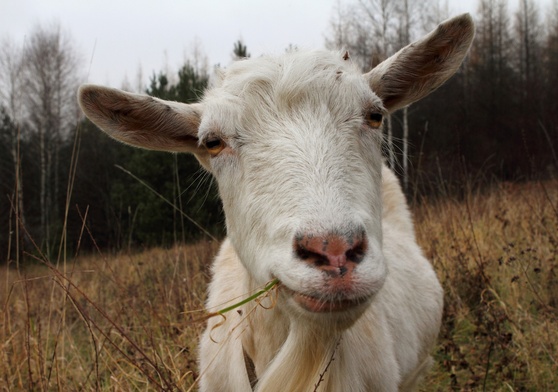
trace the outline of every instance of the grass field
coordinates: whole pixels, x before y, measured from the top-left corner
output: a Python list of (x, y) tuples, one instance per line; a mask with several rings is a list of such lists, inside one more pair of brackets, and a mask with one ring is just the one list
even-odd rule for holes
[[(79, 391), (189, 390), (198, 374), (196, 359), (197, 337), (203, 329), (203, 322), (194, 321), (201, 317), (210, 262), (219, 244), (205, 242), (194, 245), (117, 255), (101, 254), (80, 257), (71, 261), (37, 261), (23, 268), (0, 268), (0, 390), (5, 391)], [(434, 265), (445, 289), (445, 315), (438, 345), (434, 351), (436, 365), (423, 384), (422, 391), (558, 391), (558, 184), (554, 182), (520, 184), (502, 184), (483, 194), (471, 192), (463, 201), (449, 200), (423, 204), (414, 209), (419, 242)]]

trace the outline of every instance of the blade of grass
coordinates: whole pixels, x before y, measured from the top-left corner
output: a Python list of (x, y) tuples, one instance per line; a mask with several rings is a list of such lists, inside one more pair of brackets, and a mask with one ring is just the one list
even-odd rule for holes
[(144, 186), (154, 194), (160, 198), (166, 203), (172, 207), (184, 217), (187, 219), (198, 228), (205, 234), (214, 241), (218, 240), (192, 218), (185, 213), (178, 207), (173, 203), (166, 198), (161, 194), (159, 193), (148, 184), (144, 181), (126, 169), (119, 165), (115, 165), (116, 167), (132, 177)]

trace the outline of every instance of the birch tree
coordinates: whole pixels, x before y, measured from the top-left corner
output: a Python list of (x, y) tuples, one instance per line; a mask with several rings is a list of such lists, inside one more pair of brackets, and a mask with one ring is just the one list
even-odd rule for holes
[(58, 191), (60, 187), (59, 168), (59, 154), (61, 144), (68, 136), (72, 127), (76, 122), (76, 111), (75, 94), (79, 81), (77, 72), (79, 62), (73, 45), (68, 35), (63, 33), (59, 24), (53, 24), (47, 27), (37, 26), (30, 35), (24, 49), (23, 59), (26, 84), (25, 87), (29, 124), (38, 144), (38, 156), (40, 171), (39, 197), (40, 225), (40, 235), (48, 253), (51, 236), (51, 231), (59, 215), (58, 200)]

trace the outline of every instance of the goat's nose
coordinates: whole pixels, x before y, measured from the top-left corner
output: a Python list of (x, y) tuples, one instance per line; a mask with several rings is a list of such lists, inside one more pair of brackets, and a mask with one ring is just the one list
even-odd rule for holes
[(347, 234), (328, 234), (324, 235), (302, 234), (295, 236), (294, 246), (295, 254), (302, 260), (320, 269), (333, 274), (342, 276), (353, 270), (356, 265), (361, 262), (366, 253), (368, 246), (364, 230), (358, 230)]

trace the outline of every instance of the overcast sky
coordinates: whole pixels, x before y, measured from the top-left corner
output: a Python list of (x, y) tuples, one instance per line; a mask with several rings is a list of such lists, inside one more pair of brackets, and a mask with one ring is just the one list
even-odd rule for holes
[[(125, 77), (135, 87), (140, 63), (145, 83), (154, 72), (158, 72), (167, 67), (173, 72), (190, 56), (197, 40), (212, 65), (217, 64), (226, 65), (230, 62), (233, 43), (241, 37), (252, 55), (259, 55), (265, 52), (282, 52), (291, 44), (306, 48), (321, 48), (324, 44), (324, 37), (336, 0), (134, 0), (0, 0), (0, 39), (8, 36), (17, 43), (24, 42), (26, 36), (38, 22), (44, 25), (57, 21), (71, 36), (76, 47), (83, 57), (88, 82), (120, 87)], [(477, 0), (450, 0), (450, 13), (466, 12), (476, 13)]]

